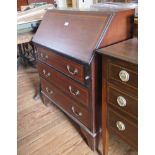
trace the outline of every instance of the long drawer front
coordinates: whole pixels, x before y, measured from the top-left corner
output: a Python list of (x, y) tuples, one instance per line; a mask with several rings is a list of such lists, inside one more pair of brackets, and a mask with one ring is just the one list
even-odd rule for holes
[(38, 46), (37, 49), (37, 58), (41, 61), (51, 66), (52, 66), (58, 70), (62, 72), (68, 76), (69, 76), (74, 79), (82, 83), (83, 85), (84, 83), (84, 66), (81, 64), (75, 62), (58, 54), (57, 54), (54, 52), (45, 48), (41, 47)]
[(109, 107), (109, 112), (108, 116), (109, 122), (109, 128), (113, 131), (118, 135), (132, 146), (137, 149), (138, 143), (138, 130), (137, 123), (133, 122), (134, 121), (129, 120), (125, 117), (117, 113), (113, 110), (110, 108)]
[(77, 119), (82, 123), (88, 128), (90, 129), (90, 113), (84, 108), (79, 106), (76, 102), (65, 95), (64, 94), (64, 93), (55, 86), (52, 84), (51, 84), (45, 80), (46, 79), (41, 78), (41, 85), (43, 93), (45, 93), (52, 101), (60, 106), (66, 111), (71, 114), (71, 115)]
[(55, 85), (60, 89), (67, 95), (77, 102), (88, 108), (89, 104), (89, 92), (88, 88), (85, 87), (71, 79), (67, 77), (66, 76), (45, 64), (41, 63), (37, 63), (39, 64), (37, 65), (40, 76), (42, 77), (51, 83)]

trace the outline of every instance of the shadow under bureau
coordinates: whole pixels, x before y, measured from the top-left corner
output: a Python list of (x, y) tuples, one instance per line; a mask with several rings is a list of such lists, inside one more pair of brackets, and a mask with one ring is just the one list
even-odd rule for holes
[(109, 136), (111, 132), (112, 132), (119, 136), (123, 140), (137, 150), (138, 148), (138, 42), (137, 38), (133, 38), (108, 47), (102, 48), (97, 51), (102, 54), (102, 111), (102, 118), (103, 140), (103, 149), (104, 155), (108, 155), (108, 146)]
[(39, 74), (40, 75), (42, 96), (45, 103), (50, 101), (60, 108), (64, 112), (79, 126), (82, 134), (85, 138), (89, 146), (92, 150), (95, 150), (97, 146), (100, 133), (101, 123), (101, 57), (95, 53), (96, 49), (130, 38), (132, 36), (131, 32), (133, 23), (134, 10), (101, 10), (93, 10), (83, 11), (73, 10), (51, 10), (46, 13), (33, 39), (37, 50), (36, 54)]

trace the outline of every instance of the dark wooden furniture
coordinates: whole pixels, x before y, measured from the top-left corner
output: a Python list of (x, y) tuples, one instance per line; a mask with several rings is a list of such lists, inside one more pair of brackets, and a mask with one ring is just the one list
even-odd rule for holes
[(102, 116), (103, 138), (103, 149), (104, 155), (108, 155), (108, 150), (109, 132), (113, 132), (119, 136), (123, 140), (129, 144), (134, 148), (137, 149), (138, 145), (138, 45), (137, 38), (134, 38), (105, 48), (99, 49), (98, 52), (102, 54)]
[(132, 36), (131, 32), (133, 21), (134, 10), (123, 10), (119, 11), (107, 10), (97, 11), (91, 10), (87, 11), (59, 10), (49, 10), (45, 15), (33, 39), (37, 50), (36, 54), (38, 63), (38, 70), (40, 75), (42, 96), (45, 104), (48, 102), (52, 102), (64, 112), (79, 126), (84, 137), (87, 140), (88, 144), (92, 150), (96, 149), (101, 126), (101, 88), (101, 57), (95, 53), (95, 49), (97, 49), (131, 37)]
[(34, 34), (33, 32), (27, 32), (23, 33), (17, 34), (17, 69), (21, 63), (23, 65), (25, 66), (30, 65), (33, 67), (35, 66), (36, 59), (35, 58), (35, 49), (32, 42), (32, 38)]

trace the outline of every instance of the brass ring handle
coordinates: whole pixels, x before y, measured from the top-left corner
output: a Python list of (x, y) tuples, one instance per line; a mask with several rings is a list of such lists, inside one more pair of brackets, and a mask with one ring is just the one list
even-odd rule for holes
[(127, 103), (126, 99), (122, 96), (118, 96), (117, 98), (117, 102), (119, 106), (124, 107), (125, 107)]
[(122, 70), (119, 72), (119, 76), (121, 80), (121, 81), (125, 82), (129, 81), (129, 78), (130, 76), (128, 72), (124, 70)]
[(68, 72), (72, 75), (74, 75), (78, 74), (78, 69), (76, 69), (76, 68), (72, 71), (70, 66), (68, 65), (67, 64), (67, 68)]
[(72, 87), (73, 86), (70, 86), (68, 87), (71, 94), (75, 96), (80, 95), (80, 91), (78, 90), (77, 90), (73, 92)]
[(125, 124), (121, 121), (117, 121), (116, 124), (117, 129), (120, 131), (124, 131), (125, 129)]
[(79, 117), (80, 116), (82, 116), (82, 112), (77, 112), (74, 107), (75, 106), (72, 106), (72, 110), (75, 115)]
[(53, 91), (51, 90), (50, 92), (47, 86), (46, 88), (46, 92), (51, 95), (52, 93), (53, 95)]

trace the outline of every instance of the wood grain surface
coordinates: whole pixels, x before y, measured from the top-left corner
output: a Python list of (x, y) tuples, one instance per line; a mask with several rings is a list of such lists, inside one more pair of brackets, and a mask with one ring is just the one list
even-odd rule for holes
[[(18, 114), (18, 126), (17, 124), (18, 132), (17, 142), (18, 146), (18, 155), (95, 155), (102, 154), (102, 142), (100, 142), (99, 148), (99, 152), (92, 152), (85, 142), (79, 134), (71, 121), (59, 110), (53, 105), (49, 106), (45, 106), (40, 99), (36, 101), (32, 99), (38, 87), (39, 80), (39, 76), (36, 69), (30, 68), (24, 68), (23, 69), (21, 65), (18, 70), (17, 80), (18, 94), (17, 98), (18, 104), (17, 108)], [(137, 155), (137, 153), (132, 150), (129, 146), (116, 137), (112, 135), (110, 138), (109, 155)]]
[(137, 38), (134, 38), (127, 40), (114, 45), (110, 46), (97, 50), (99, 53), (110, 56), (116, 58), (129, 62), (130, 62), (134, 64), (138, 64), (138, 40)]

